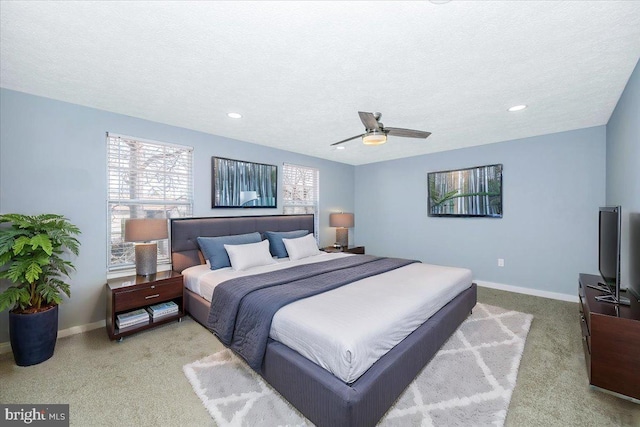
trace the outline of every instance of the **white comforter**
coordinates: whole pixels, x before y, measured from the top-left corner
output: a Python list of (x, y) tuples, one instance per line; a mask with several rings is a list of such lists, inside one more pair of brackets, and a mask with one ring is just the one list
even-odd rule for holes
[[(376, 276), (370, 277), (330, 291), (294, 302), (280, 309), (274, 316), (270, 332), (271, 338), (283, 343), (329, 371), (347, 383), (353, 382), (381, 357), (461, 292), (471, 286), (472, 276), (471, 271), (467, 269), (416, 263)], [(216, 285), (232, 278), (250, 274), (257, 274), (296, 265), (324, 261), (350, 254), (328, 253), (295, 261), (285, 261), (240, 272), (228, 268), (212, 271), (205, 265), (191, 267), (183, 272), (186, 287), (210, 301)]]

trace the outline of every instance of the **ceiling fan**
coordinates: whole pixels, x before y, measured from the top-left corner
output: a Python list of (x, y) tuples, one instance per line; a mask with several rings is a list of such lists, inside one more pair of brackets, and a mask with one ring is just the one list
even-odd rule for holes
[(377, 112), (373, 113), (367, 112), (358, 112), (361, 120), (365, 127), (366, 132), (363, 134), (348, 138), (344, 140), (331, 144), (332, 147), (360, 137), (365, 145), (380, 145), (385, 143), (387, 139), (387, 135), (414, 138), (426, 138), (432, 134), (430, 132), (415, 130), (400, 128), (386, 127), (379, 121), (381, 117), (381, 113)]

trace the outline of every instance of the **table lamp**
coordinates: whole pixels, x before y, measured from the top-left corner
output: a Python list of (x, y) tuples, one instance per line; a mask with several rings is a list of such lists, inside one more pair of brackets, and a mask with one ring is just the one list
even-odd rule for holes
[(348, 228), (353, 227), (354, 225), (354, 214), (350, 213), (330, 213), (330, 227), (337, 227), (336, 232), (336, 245), (340, 245), (342, 247), (348, 247)]
[(144, 219), (129, 219), (125, 221), (125, 242), (136, 242), (135, 249), (136, 274), (143, 276), (151, 275), (157, 273), (157, 243), (149, 241), (169, 238), (168, 237), (167, 219), (154, 219), (146, 218)]

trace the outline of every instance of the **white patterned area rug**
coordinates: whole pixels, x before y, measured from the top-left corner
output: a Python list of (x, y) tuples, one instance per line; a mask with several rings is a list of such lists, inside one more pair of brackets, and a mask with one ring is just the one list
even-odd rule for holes
[[(525, 342), (533, 316), (484, 304), (478, 303), (469, 318), (461, 325), (380, 421), (379, 426), (503, 426), (516, 378)], [(226, 349), (183, 367), (186, 376), (218, 426), (308, 426), (313, 425), (267, 384), (240, 359)]]

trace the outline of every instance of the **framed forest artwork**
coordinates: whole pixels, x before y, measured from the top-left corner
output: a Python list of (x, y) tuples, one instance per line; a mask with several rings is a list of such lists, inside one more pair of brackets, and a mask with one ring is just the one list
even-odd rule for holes
[(452, 216), (457, 217), (488, 217), (501, 218), (503, 214), (502, 203), (502, 163), (484, 166), (472, 167), (464, 169), (432, 172), (428, 173), (428, 215), (436, 217)]
[(212, 157), (212, 208), (277, 208), (277, 166), (218, 157)]

